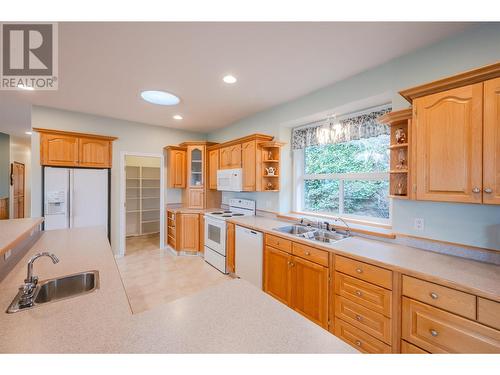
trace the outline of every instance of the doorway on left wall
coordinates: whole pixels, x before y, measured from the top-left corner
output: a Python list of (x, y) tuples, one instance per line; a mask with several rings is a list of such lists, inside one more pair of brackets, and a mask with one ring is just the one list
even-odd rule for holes
[(161, 224), (161, 196), (162, 192), (161, 183), (161, 157), (147, 156), (125, 155), (125, 256), (146, 250), (153, 250), (161, 247), (161, 240), (160, 236)]

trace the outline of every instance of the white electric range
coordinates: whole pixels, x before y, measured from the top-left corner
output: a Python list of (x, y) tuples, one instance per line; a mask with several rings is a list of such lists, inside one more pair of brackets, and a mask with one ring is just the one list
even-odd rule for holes
[(252, 200), (234, 198), (229, 200), (229, 210), (215, 210), (212, 212), (205, 213), (205, 224), (204, 253), (205, 261), (224, 273), (227, 273), (226, 266), (226, 225), (225, 220), (232, 217), (247, 216), (254, 216), (256, 212), (256, 203)]

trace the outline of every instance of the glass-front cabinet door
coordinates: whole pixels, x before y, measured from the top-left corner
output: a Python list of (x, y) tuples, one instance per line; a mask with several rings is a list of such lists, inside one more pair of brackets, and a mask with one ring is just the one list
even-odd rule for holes
[(189, 181), (191, 187), (203, 187), (204, 183), (204, 169), (203, 167), (204, 163), (204, 159), (203, 155), (204, 153), (203, 146), (191, 146), (189, 152)]

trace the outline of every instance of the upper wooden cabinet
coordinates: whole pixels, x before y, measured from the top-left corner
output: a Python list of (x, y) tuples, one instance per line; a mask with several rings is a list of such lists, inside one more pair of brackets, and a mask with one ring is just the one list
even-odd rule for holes
[(40, 133), (40, 165), (53, 166), (81, 167), (104, 168), (110, 168), (112, 165), (112, 141), (118, 138), (112, 137), (45, 129), (36, 128), (32, 129)]
[(186, 188), (186, 162), (187, 152), (185, 148), (182, 148), (173, 146), (165, 147), (166, 152), (167, 162), (167, 188)]
[(497, 63), (399, 92), (413, 104), (413, 116), (409, 130), (412, 135), (412, 163), (415, 173), (412, 172), (412, 190), (415, 194), (411, 197), (421, 200), (473, 203), (500, 204), (500, 63)]
[(190, 187), (203, 188), (205, 184), (205, 145), (189, 145), (187, 148), (187, 170), (188, 178), (187, 185)]
[(209, 167), (208, 178), (208, 188), (214, 190), (218, 189), (217, 188), (217, 171), (219, 168), (219, 149), (214, 149), (216, 150), (210, 150), (208, 153), (208, 163)]
[(243, 143), (241, 146), (241, 153), (242, 179), (242, 185), (243, 191), (256, 191), (256, 171), (257, 165), (256, 161), (257, 151), (257, 144), (255, 140), (254, 140)]
[(241, 168), (241, 150), (242, 152), (241, 144), (237, 144), (226, 147), (220, 149), (220, 162), (219, 169), (232, 169)]
[(483, 84), (479, 83), (419, 98), (414, 101), (414, 115), (417, 144), (416, 149), (417, 199), (424, 200), (449, 201), (471, 203), (482, 203), (482, 144)]
[(500, 204), (500, 77), (484, 82), (484, 115), (483, 160), (483, 203), (490, 204)]

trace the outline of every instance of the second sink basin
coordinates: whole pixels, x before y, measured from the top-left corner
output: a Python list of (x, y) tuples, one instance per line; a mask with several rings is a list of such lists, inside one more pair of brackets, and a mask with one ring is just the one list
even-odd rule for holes
[(47, 280), (42, 282), (38, 285), (38, 291), (35, 298), (35, 304), (40, 304), (67, 298), (86, 293), (92, 292), (99, 287), (99, 271), (88, 271), (59, 278)]
[(276, 230), (285, 233), (296, 235), (300, 235), (309, 232), (313, 232), (318, 230), (316, 229), (308, 226), (300, 225), (289, 225), (291, 226), (287, 226), (276, 228), (274, 229)]

